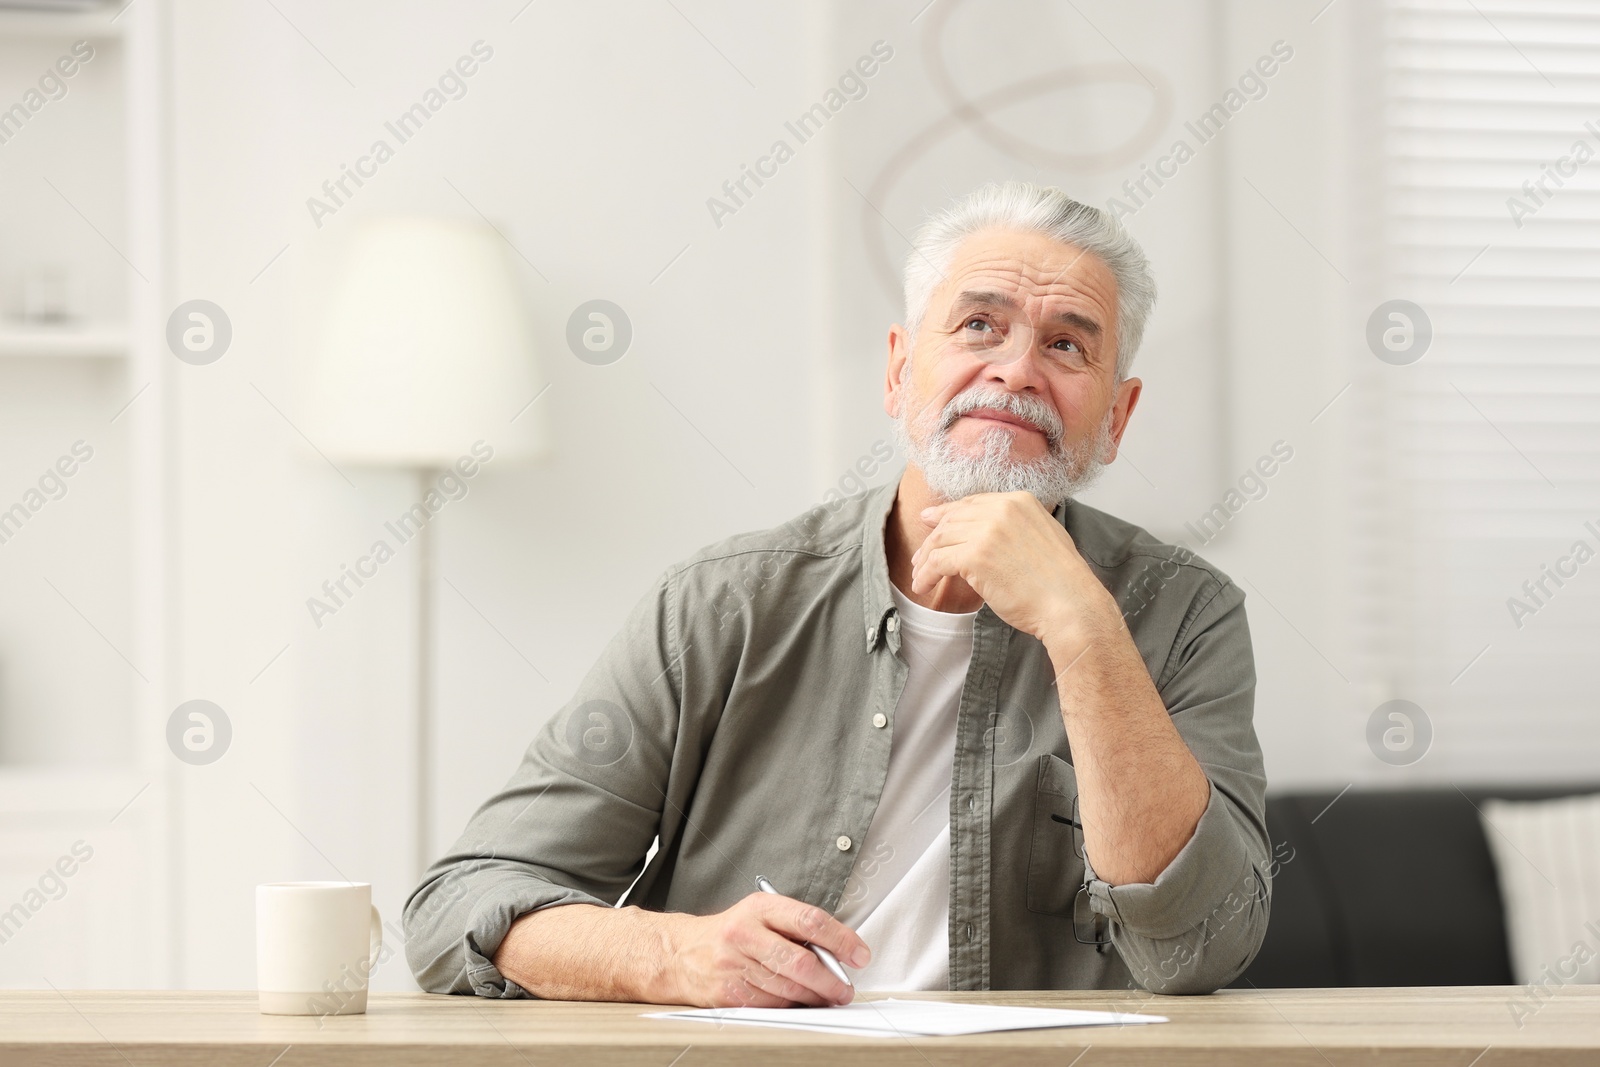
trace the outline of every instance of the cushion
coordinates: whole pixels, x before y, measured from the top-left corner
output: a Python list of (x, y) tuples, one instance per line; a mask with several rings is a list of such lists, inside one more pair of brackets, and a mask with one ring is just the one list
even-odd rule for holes
[(1496, 867), (1505, 909), (1505, 920), (1513, 974), (1517, 983), (1600, 983), (1600, 794), (1539, 801), (1486, 800), (1481, 807), (1485, 835)]

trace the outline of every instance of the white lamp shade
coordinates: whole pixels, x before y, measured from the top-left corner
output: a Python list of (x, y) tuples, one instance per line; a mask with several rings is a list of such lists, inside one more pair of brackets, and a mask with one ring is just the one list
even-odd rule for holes
[(489, 226), (441, 218), (403, 217), (366, 222), (354, 238), (345, 270), (338, 277), (321, 343), (309, 370), (304, 408), (311, 440), (334, 460), (420, 468), (450, 466), (479, 439), (493, 446), (495, 458), (528, 458), (545, 450), (546, 432), (541, 404), (520, 411), (541, 389), (533, 339), (501, 237)]

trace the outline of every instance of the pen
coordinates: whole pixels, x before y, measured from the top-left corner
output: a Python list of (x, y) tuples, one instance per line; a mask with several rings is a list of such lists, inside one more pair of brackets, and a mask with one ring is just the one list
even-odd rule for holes
[[(847, 985), (853, 987), (853, 983), (835, 956), (828, 949), (808, 942), (804, 945), (813, 952), (827, 969)], [(757, 876), (755, 880), (759, 890), (764, 893), (781, 895), (768, 879), (763, 876)]]

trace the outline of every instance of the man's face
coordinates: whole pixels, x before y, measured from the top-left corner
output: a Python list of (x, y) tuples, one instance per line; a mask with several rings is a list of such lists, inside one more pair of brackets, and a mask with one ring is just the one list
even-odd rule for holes
[(997, 229), (974, 234), (960, 243), (913, 339), (899, 325), (890, 329), (885, 410), (899, 421), (903, 442), (935, 493), (949, 498), (974, 492), (1028, 490), (1051, 505), (1083, 488), (1115, 453), (1142, 385), (1138, 379), (1116, 382), (1118, 301), (1114, 275), (1099, 258), (1037, 234)]

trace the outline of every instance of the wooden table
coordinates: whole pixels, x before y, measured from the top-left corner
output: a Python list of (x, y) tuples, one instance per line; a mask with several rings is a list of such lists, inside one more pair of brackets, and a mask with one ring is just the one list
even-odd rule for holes
[[(640, 1018), (640, 1005), (488, 1000), (415, 994), (375, 994), (366, 1015), (326, 1018), (261, 1016), (249, 992), (150, 992), (0, 991), (0, 1065), (247, 1065), (251, 1067), (303, 1067), (314, 1064), (409, 1065), (461, 1064), (512, 1067), (576, 1064), (694, 1067), (756, 1063), (766, 1067), (807, 1064), (937, 1067), (979, 1064), (1042, 1064), (1089, 1067), (1117, 1064), (1196, 1065), (1266, 1064), (1317, 1067), (1387, 1064), (1464, 1066), (1600, 1064), (1600, 987), (1571, 986), (1538, 1004), (1520, 987), (1226, 991), (1207, 997), (1168, 998), (1092, 991), (912, 994), (932, 999), (1104, 1010), (1134, 1010), (1169, 1016), (1172, 1022), (1147, 1026), (1018, 1032), (954, 1038), (876, 1039)], [(1511, 1003), (1531, 1010), (1517, 1027)]]

